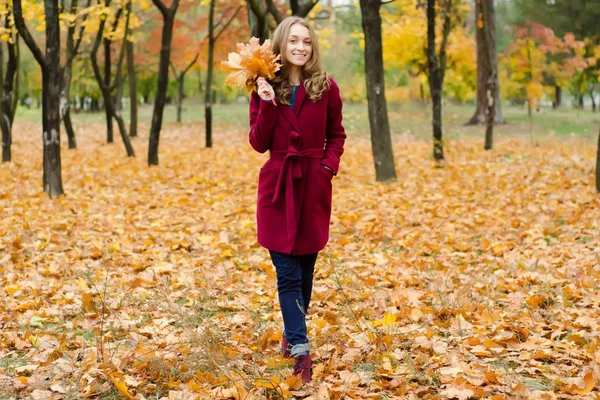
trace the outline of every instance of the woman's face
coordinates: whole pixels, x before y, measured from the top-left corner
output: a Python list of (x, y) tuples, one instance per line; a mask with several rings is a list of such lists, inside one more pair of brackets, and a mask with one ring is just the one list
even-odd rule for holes
[(287, 62), (297, 67), (302, 67), (310, 60), (312, 53), (312, 43), (308, 28), (300, 24), (296, 23), (290, 27), (289, 35), (287, 41), (285, 56)]

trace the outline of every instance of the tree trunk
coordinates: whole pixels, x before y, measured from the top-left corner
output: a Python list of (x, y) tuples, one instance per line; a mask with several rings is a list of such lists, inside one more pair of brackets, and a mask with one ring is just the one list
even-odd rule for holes
[(205, 89), (205, 133), (206, 147), (211, 149), (212, 145), (212, 84), (213, 62), (215, 42), (214, 27), (214, 16), (215, 0), (211, 0), (210, 4), (208, 25), (209, 29), (208, 37), (209, 41), (208, 54), (207, 73)]
[(248, 23), (250, 27), (251, 32), (251, 36), (258, 37), (261, 44), (269, 37), (269, 29), (267, 21), (267, 14), (262, 5), (262, 1), (247, 0), (248, 16)]
[[(477, 23), (476, 39), (477, 45), (477, 107), (474, 115), (467, 123), (467, 125), (473, 125), (484, 124), (487, 122), (488, 98), (487, 92), (491, 66), (497, 70), (497, 56), (495, 34), (496, 26), (494, 0), (476, 0), (475, 14), (477, 22), (481, 20), (486, 21), (491, 21), (486, 25)], [(497, 89), (494, 101), (495, 105), (495, 123), (504, 123), (504, 119), (502, 115), (499, 91)], [(486, 47), (486, 42), (485, 38), (486, 32), (490, 35), (489, 48)], [(496, 73), (494, 86), (499, 89), (498, 77)], [(492, 55), (492, 62), (488, 62), (488, 50)]]
[(4, 42), (0, 42), (0, 87), (3, 86), (4, 82), (4, 45), (3, 47)]
[(562, 87), (557, 85), (555, 87), (555, 96), (554, 109), (561, 107), (562, 103)]
[(182, 106), (184, 91), (184, 75), (182, 74), (177, 80), (177, 123), (181, 123), (182, 121)]
[[(110, 87), (111, 79), (111, 42), (107, 39), (103, 39), (104, 57), (104, 72), (103, 83), (106, 87)], [(113, 143), (114, 139), (114, 133), (112, 119), (112, 115), (107, 106), (106, 106), (110, 100), (110, 92), (108, 92), (108, 98), (105, 90), (102, 90), (102, 93), (105, 106), (105, 115), (107, 130), (107, 143)]]
[(589, 92), (592, 104), (592, 112), (596, 112), (597, 107), (594, 94), (595, 94), (593, 87), (591, 91)]
[(130, 157), (135, 157), (135, 153), (133, 148), (121, 113), (123, 92), (123, 74), (122, 72), (124, 56), (126, 51), (127, 35), (129, 31), (129, 25), (131, 18), (131, 0), (129, 0), (126, 6), (127, 13), (126, 14), (125, 29), (124, 27), (125, 34), (122, 42), (118, 59), (114, 85), (116, 86), (117, 93), (115, 97), (115, 103), (113, 106), (112, 114), (118, 125), (120, 135), (126, 148), (127, 154)]
[(130, 105), (130, 128), (129, 133), (130, 137), (137, 137), (137, 86), (135, 70), (134, 57), (134, 50), (132, 41), (127, 41), (126, 47), (127, 53), (127, 62), (129, 87)]
[(436, 42), (436, 4), (436, 0), (427, 0), (427, 6), (426, 10), (427, 20), (427, 46), (428, 78), (432, 103), (432, 120), (434, 143), (433, 154), (435, 161), (444, 160), (443, 148), (442, 129), (442, 98), (443, 76), (442, 64), (437, 55), (435, 46)]
[(597, 151), (596, 170), (596, 188), (599, 193), (600, 191), (600, 131), (598, 136)]
[[(76, 27), (74, 24), (68, 26), (66, 38), (66, 61), (62, 73), (61, 101), (60, 106), (60, 115), (64, 125), (67, 135), (69, 149), (76, 149), (76, 144), (75, 135), (70, 115), (70, 109), (71, 105), (70, 98), (70, 90), (72, 75), (72, 69), (73, 61), (77, 54), (79, 46), (81, 42), (81, 38), (75, 39), (76, 31)], [(69, 12), (76, 15), (78, 11), (78, 0), (71, 0), (71, 3)], [(84, 15), (79, 35), (82, 35), (84, 27), (83, 23), (88, 15)], [(87, 7), (92, 1), (88, 0)]]
[[(44, 191), (51, 196), (58, 196), (64, 193), (62, 185), (60, 149), (60, 116), (59, 112), (60, 94), (60, 64), (57, 56), (54, 65), (50, 64), (45, 68), (42, 74), (43, 78), (43, 114), (44, 168)], [(56, 47), (47, 41), (48, 53), (52, 47), (58, 56), (60, 47)], [(56, 19), (55, 35), (58, 36), (58, 18)], [(58, 17), (58, 7), (56, 7), (56, 13)], [(48, 12), (48, 7), (46, 6), (46, 12)]]
[(396, 178), (393, 152), (385, 93), (382, 47), (382, 35), (380, 9), (382, 0), (360, 0), (362, 23), (365, 39), (365, 65), (369, 118), (373, 156), (377, 181), (384, 181)]
[[(11, 156), (12, 134), (12, 121), (14, 114), (12, 108), (14, 97), (13, 91), (14, 85), (14, 80), (17, 70), (17, 58), (14, 43), (7, 43), (8, 55), (8, 61), (5, 74), (2, 84), (3, 91), (2, 96), (2, 100), (0, 108), (2, 117), (0, 120), (0, 126), (2, 133), (2, 162), (10, 162), (12, 158)], [(8, 14), (6, 20), (6, 26), (8, 26)]]
[(70, 116), (70, 96), (69, 96), (72, 72), (72, 65), (67, 63), (63, 70), (63, 77), (61, 92), (60, 108), (60, 112), (67, 135), (68, 141), (68, 149), (76, 149), (76, 142), (75, 135)]
[(17, 68), (16, 69), (16, 73), (14, 86), (13, 93), (13, 99), (11, 121), (11, 129), (14, 122), (14, 118), (19, 102), (19, 97), (20, 93), (19, 89), (20, 65), (20, 36), (17, 31), (14, 38), (15, 43), (16, 61)]
[(184, 90), (185, 76), (197, 61), (199, 57), (199, 52), (189, 64), (184, 68), (180, 74), (178, 74), (175, 66), (172, 62), (170, 64), (177, 82), (177, 96), (176, 100), (177, 114), (177, 123), (182, 123), (182, 107), (184, 96)]
[[(128, 135), (127, 136), (126, 128), (120, 114), (116, 109), (111, 93), (114, 88), (111, 84), (111, 79), (103, 78), (97, 60), (97, 54), (99, 46), (103, 36), (103, 32), (106, 20), (101, 20), (96, 36), (90, 56), (94, 75), (102, 93), (105, 104), (106, 117), (112, 122), (113, 116), (117, 121), (120, 134), (127, 152), (128, 157), (134, 157), (135, 153)], [(121, 46), (121, 51), (117, 65), (117, 71), (115, 79), (115, 86), (118, 86), (122, 80), (121, 70), (125, 49)], [(126, 25), (126, 32), (129, 20), (129, 15), (128, 13)], [(105, 74), (110, 72), (105, 69)], [(124, 40), (123, 46), (126, 44)]]
[(148, 160), (148, 165), (158, 165), (159, 161), (158, 156), (158, 150), (160, 133), (162, 125), (163, 114), (166, 98), (166, 94), (169, 76), (169, 67), (171, 44), (175, 15), (179, 4), (179, 0), (173, 0), (171, 5), (168, 9), (160, 0), (153, 0), (153, 2), (159, 9), (163, 16), (162, 43), (160, 55), (157, 90), (154, 105), (151, 129), (149, 137)]
[(52, 197), (64, 194), (62, 183), (59, 129), (60, 131), (59, 105), (60, 99), (60, 70), (60, 40), (59, 9), (57, 0), (44, 0), (45, 20), (45, 34), (46, 52), (43, 54), (27, 28), (23, 19), (21, 0), (13, 0), (13, 10), (15, 17), (15, 23), (18, 29), (42, 70), (42, 116), (43, 138), (43, 190)]
[(493, 9), (494, 5), (493, 0), (479, 0), (478, 5), (481, 1), (481, 6), (483, 17), (483, 33), (483, 44), (486, 51), (486, 59), (488, 66), (488, 76), (486, 88), (487, 102), (486, 119), (486, 128), (484, 149), (489, 150), (493, 148), (493, 133), (496, 111), (496, 100), (498, 99), (497, 82), (497, 61), (495, 58), (495, 36), (492, 27), (492, 16), (494, 15)]

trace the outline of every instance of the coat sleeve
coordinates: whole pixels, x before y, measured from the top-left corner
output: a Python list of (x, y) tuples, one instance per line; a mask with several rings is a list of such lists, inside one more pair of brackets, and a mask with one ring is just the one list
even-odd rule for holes
[(250, 126), (249, 141), (251, 145), (257, 152), (262, 153), (266, 152), (271, 146), (272, 139), (277, 116), (277, 107), (270, 102), (261, 100), (257, 93), (253, 92), (251, 96), (249, 117), (250, 121)]
[(327, 118), (326, 139), (324, 157), (321, 162), (332, 169), (337, 176), (341, 157), (343, 153), (346, 136), (345, 130), (342, 124), (342, 102), (339, 88), (335, 81), (331, 78), (327, 107)]

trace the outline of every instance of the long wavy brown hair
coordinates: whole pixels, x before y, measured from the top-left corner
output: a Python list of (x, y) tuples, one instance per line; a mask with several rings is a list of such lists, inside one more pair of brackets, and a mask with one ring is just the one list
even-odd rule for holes
[(314, 102), (320, 99), (325, 91), (329, 89), (330, 85), (329, 76), (327, 72), (321, 69), (321, 59), (318, 46), (318, 40), (315, 32), (306, 20), (295, 16), (291, 16), (283, 20), (278, 26), (274, 32), (273, 39), (273, 50), (275, 54), (281, 54), (282, 67), (275, 77), (271, 82), (273, 86), (278, 102), (289, 105), (289, 101), (293, 90), (289, 77), (289, 73), (290, 65), (285, 56), (288, 39), (291, 26), (295, 24), (300, 24), (308, 29), (310, 38), (312, 43), (312, 53), (310, 58), (302, 68), (301, 73), (301, 77), (309, 99)]

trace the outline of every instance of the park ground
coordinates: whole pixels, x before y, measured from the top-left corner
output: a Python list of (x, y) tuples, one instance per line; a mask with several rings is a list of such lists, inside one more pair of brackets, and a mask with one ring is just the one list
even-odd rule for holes
[(141, 108), (140, 136), (132, 141), (138, 157), (128, 159), (118, 135), (107, 145), (102, 114), (76, 114), (77, 150), (68, 150), (63, 136), (62, 167), (65, 196), (52, 200), (41, 191), (41, 128), (38, 111), (20, 109), (14, 127), (13, 162), (0, 167), (0, 399), (144, 398), (149, 399), (286, 399), (600, 399), (600, 197), (594, 187), (595, 156), (600, 114), (568, 109), (535, 113), (531, 122), (523, 108), (504, 108), (509, 124), (498, 126), (494, 150), (483, 151), (483, 127), (463, 127), (473, 108), (449, 105), (445, 110), (445, 163), (433, 162), (429, 108), (418, 104), (389, 106), (398, 179), (385, 183), (375, 182), (365, 105), (347, 105), (344, 115), (348, 138), (339, 174), (334, 180), (334, 202), (330, 242), (318, 259), (313, 302), (308, 318), (314, 358), (313, 384), (302, 386), (290, 376), (291, 368), (278, 354), (281, 329), (274, 272), (265, 250), (256, 244), (254, 212), (258, 170), (267, 156), (255, 153), (247, 143), (247, 107), (242, 104), (215, 107), (214, 148), (204, 148), (203, 108), (190, 101), (181, 124), (174, 123), (174, 109), (167, 108), (160, 146), (160, 167), (145, 165), (151, 106)]

